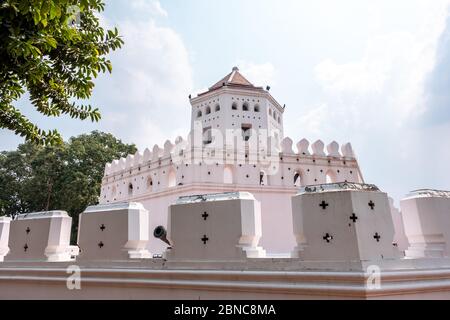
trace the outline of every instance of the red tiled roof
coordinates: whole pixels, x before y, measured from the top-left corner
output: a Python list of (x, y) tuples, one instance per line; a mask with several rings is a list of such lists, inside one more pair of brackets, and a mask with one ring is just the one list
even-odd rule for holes
[(219, 89), (225, 86), (238, 87), (248, 89), (259, 90), (257, 91), (262, 90), (262, 87), (256, 87), (250, 82), (240, 73), (238, 67), (233, 67), (232, 72), (227, 75), (211, 87), (210, 87), (208, 91), (200, 94), (198, 95), (200, 96), (212, 91)]

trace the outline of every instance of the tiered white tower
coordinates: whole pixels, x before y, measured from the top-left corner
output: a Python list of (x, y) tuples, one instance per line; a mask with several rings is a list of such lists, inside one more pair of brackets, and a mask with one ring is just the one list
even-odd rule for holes
[(279, 143), (283, 138), (283, 117), (284, 109), (270, 94), (268, 88), (256, 87), (252, 84), (240, 73), (238, 68), (234, 67), (230, 73), (211, 87), (205, 92), (190, 100), (192, 106), (191, 123), (191, 130), (195, 130), (194, 123), (200, 122), (207, 141), (211, 129), (219, 130), (224, 138), (226, 135), (226, 130), (242, 130), (243, 137), (248, 139), (252, 128), (253, 130), (266, 130)]

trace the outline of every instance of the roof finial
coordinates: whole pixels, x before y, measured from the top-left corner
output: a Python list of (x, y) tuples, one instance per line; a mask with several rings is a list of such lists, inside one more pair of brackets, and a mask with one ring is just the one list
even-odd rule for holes
[(236, 66), (235, 65), (232, 69), (232, 71), (239, 71), (239, 68)]

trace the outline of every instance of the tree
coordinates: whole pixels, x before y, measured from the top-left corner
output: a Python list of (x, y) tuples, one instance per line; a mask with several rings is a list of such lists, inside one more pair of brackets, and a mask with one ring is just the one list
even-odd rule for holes
[(46, 116), (58, 116), (65, 114), (83, 120), (99, 121), (100, 117), (99, 109), (90, 105), (78, 104), (72, 100), (84, 100), (91, 96), (94, 85), (93, 79), (101, 72), (112, 71), (112, 64), (106, 57), (110, 51), (121, 47), (123, 43), (116, 30), (105, 30), (99, 25), (98, 13), (104, 10), (103, 0), (0, 0), (0, 128), (10, 129), (27, 140), (42, 145), (53, 145), (63, 142), (57, 129), (48, 131), (41, 130), (21, 113), (13, 104), (28, 90), (31, 102), (38, 112)]
[(0, 153), (0, 215), (14, 215), (23, 213), (52, 210), (66, 210), (73, 219), (72, 241), (74, 242), (78, 225), (78, 216), (87, 206), (97, 204), (100, 191), (105, 164), (113, 160), (136, 152), (135, 145), (125, 144), (110, 134), (96, 131), (71, 138), (68, 142), (53, 146), (39, 146), (29, 142), (21, 145), (14, 151)]

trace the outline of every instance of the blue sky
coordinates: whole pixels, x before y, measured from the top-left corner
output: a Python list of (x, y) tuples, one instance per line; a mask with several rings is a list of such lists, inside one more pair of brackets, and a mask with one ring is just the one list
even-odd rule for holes
[[(190, 118), (188, 95), (202, 90), (221, 78), (235, 65), (257, 85), (270, 85), (272, 95), (282, 104), (286, 104), (285, 121), (285, 134), (296, 142), (303, 138), (313, 141), (320, 138), (327, 144), (334, 140), (340, 143), (352, 142), (366, 181), (378, 185), (398, 200), (410, 190), (424, 187), (450, 189), (450, 21), (448, 17), (450, 0), (398, 0), (394, 1), (346, 0), (337, 1), (325, 0), (308, 1), (230, 0), (225, 1), (203, 0), (106, 0), (107, 9), (101, 16), (104, 25), (118, 27), (125, 40), (123, 49), (110, 55), (114, 66), (113, 75), (99, 77), (91, 102), (102, 109), (103, 120), (96, 124), (64, 118), (54, 119), (45, 118), (33, 112), (25, 96), (17, 105), (32, 119), (46, 129), (58, 128), (66, 138), (96, 129), (111, 132), (127, 142), (134, 142), (142, 149), (180, 135), (187, 136)], [(0, 149), (14, 149), (21, 140), (8, 131), (0, 130)]]

